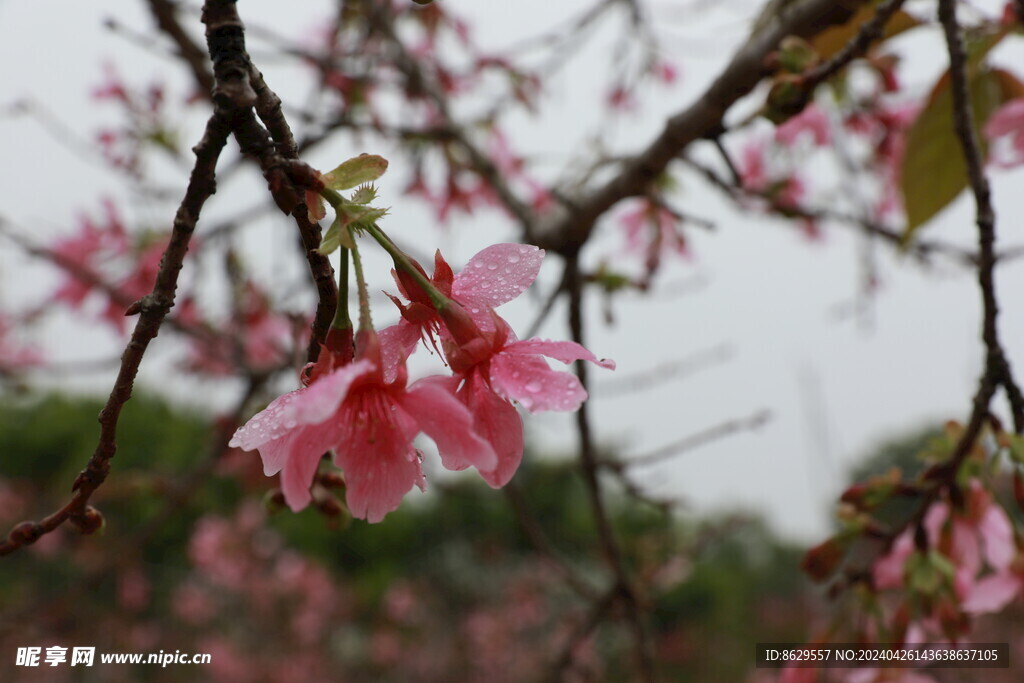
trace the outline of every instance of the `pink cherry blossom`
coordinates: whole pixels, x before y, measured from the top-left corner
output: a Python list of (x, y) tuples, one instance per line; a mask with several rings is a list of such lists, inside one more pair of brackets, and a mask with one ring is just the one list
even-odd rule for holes
[[(1004, 606), (1024, 588), (1024, 577), (1016, 568), (1017, 551), (1012, 525), (1005, 512), (976, 481), (967, 491), (967, 501), (963, 512), (954, 512), (948, 503), (940, 502), (932, 505), (926, 513), (923, 524), (929, 546), (938, 549), (953, 563), (955, 570), (953, 585), (961, 610), (974, 613), (996, 611)], [(888, 554), (877, 561), (873, 567), (874, 583), (880, 589), (903, 587), (906, 562), (915, 551), (912, 529), (907, 529), (897, 538)]]
[(431, 284), (454, 302), (439, 314), (418, 284), (408, 274), (396, 273), (396, 281), (410, 303), (402, 308), (403, 321), (384, 332), (395, 347), (410, 351), (420, 337), (437, 337), (454, 375), (450, 380), (435, 380), (438, 386), (450, 390), (471, 410), (474, 431), (491, 445), (497, 457), (497, 467), (489, 470), (478, 467), (484, 479), (493, 487), (504, 486), (516, 471), (523, 455), (522, 421), (511, 401), (516, 401), (531, 413), (547, 410), (576, 411), (588, 395), (574, 374), (550, 370), (543, 355), (566, 363), (583, 359), (614, 370), (613, 361), (601, 360), (579, 344), (535, 339), (520, 341), (493, 309), (519, 296), (536, 278), (545, 252), (532, 246), (498, 243), (474, 255), (461, 272), (455, 275), (438, 252)]
[(662, 83), (666, 85), (674, 84), (678, 80), (679, 74), (678, 68), (671, 62), (663, 60), (654, 63), (651, 69), (651, 73)]
[(92, 290), (93, 285), (90, 279), (99, 279), (94, 263), (125, 254), (129, 248), (126, 232), (116, 207), (110, 199), (104, 199), (103, 206), (106, 220), (104, 224), (98, 224), (87, 215), (80, 216), (78, 232), (70, 237), (61, 239), (50, 248), (55, 261), (65, 272), (64, 280), (53, 297), (75, 308), (81, 307)]
[(989, 119), (984, 128), (984, 133), (989, 140), (996, 142), (1003, 138), (1008, 138), (1008, 145), (1005, 151), (1005, 158), (999, 159), (993, 154), (997, 164), (1004, 167), (1011, 167), (1024, 164), (1024, 97), (1008, 102), (995, 112)]
[[(456, 275), (439, 251), (435, 255), (435, 267), (431, 282), (440, 292), (463, 306), (475, 324), (484, 331), (494, 330), (494, 325), (491, 310), (511, 301), (528, 289), (538, 275), (545, 251), (530, 245), (504, 243), (489, 246), (472, 256), (462, 271)], [(396, 301), (403, 313), (402, 330), (392, 332), (406, 343), (414, 343), (422, 335), (425, 339), (440, 331), (440, 319), (427, 295), (411, 277), (404, 273), (396, 273), (395, 278), (400, 291), (411, 303), (407, 307)], [(414, 333), (410, 331), (410, 326), (418, 331)]]
[(497, 456), (498, 465), (492, 472), (480, 471), (483, 477), (491, 487), (501, 487), (509, 481), (521, 462), (523, 447), (521, 420), (511, 401), (516, 401), (531, 413), (550, 410), (575, 412), (587, 397), (587, 393), (573, 373), (552, 370), (541, 356), (546, 356), (567, 364), (576, 360), (586, 360), (608, 369), (615, 369), (614, 361), (599, 358), (576, 342), (533, 339), (518, 341), (506, 322), (495, 316), (495, 331), (485, 335), (491, 345), (487, 353), (467, 361), (459, 356), (461, 349), (449, 349), (449, 360), (462, 384), (457, 393), (473, 414), (475, 431), (491, 444)]
[(637, 199), (619, 219), (625, 231), (627, 247), (631, 251), (646, 255), (648, 271), (652, 272), (657, 269), (662, 253), (668, 252), (683, 256), (688, 254), (687, 243), (680, 229), (681, 221), (679, 216), (664, 206), (648, 199)]
[(463, 270), (454, 276), (451, 289), (451, 297), (466, 308), (473, 320), (485, 330), (492, 328), (492, 321), (488, 311), (511, 301), (528, 289), (538, 275), (545, 253), (542, 249), (529, 245), (505, 243), (489, 246), (470, 258)]
[(828, 146), (831, 142), (831, 134), (830, 125), (827, 115), (815, 104), (810, 104), (799, 114), (786, 121), (775, 130), (775, 140), (783, 145), (792, 146), (805, 133), (809, 134), (814, 144), (818, 146)]
[(334, 449), (334, 463), (346, 473), (347, 505), (354, 516), (377, 522), (400, 505), (401, 499), (414, 485), (425, 486), (418, 452), (411, 445), (416, 435), (423, 431), (436, 442), (444, 465), (450, 469), (461, 469), (473, 465), (483, 472), (493, 470), (498, 461), (490, 445), (472, 431), (473, 419), (466, 407), (455, 400), (444, 378), (425, 378), (407, 388), (404, 360), (390, 383), (384, 378), (379, 343), (374, 335), (365, 335), (358, 359), (314, 380), (310, 385), (280, 397), (236, 432), (229, 445), (247, 450), (259, 449), (268, 477), (280, 472), (283, 492), (288, 505), (297, 512), (311, 501), (310, 487), (323, 453)]

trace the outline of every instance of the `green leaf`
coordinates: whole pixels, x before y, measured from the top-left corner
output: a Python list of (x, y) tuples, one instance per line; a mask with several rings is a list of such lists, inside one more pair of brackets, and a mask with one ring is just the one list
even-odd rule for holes
[(355, 223), (360, 224), (374, 223), (384, 217), (389, 210), (385, 208), (368, 207), (352, 204), (347, 204), (339, 207), (339, 213), (344, 215), (344, 223), (349, 224)]
[[(954, 127), (950, 77), (948, 71), (937, 82), (926, 104), (909, 131), (901, 171), (901, 186), (907, 221), (902, 238), (904, 244), (909, 243), (918, 228), (930, 220), (953, 201), (968, 184), (967, 169)], [(990, 116), (1004, 101), (1004, 79), (998, 72), (985, 69), (968, 74), (975, 128), (983, 156), (987, 151), (987, 142), (980, 130)]]
[(339, 248), (343, 236), (348, 234), (340, 213), (335, 218), (325, 234), (317, 251), (323, 255), (327, 256)]
[[(812, 40), (811, 45), (822, 60), (827, 60), (836, 54), (851, 40), (857, 35), (863, 24), (875, 16), (877, 8), (865, 5), (845, 24), (825, 30)], [(922, 23), (911, 15), (901, 10), (893, 14), (885, 25), (882, 40), (886, 40), (918, 26)]]
[(388, 166), (387, 160), (377, 155), (361, 154), (360, 156), (347, 160), (332, 171), (323, 176), (326, 187), (339, 191), (346, 190), (361, 184), (372, 182), (384, 174)]

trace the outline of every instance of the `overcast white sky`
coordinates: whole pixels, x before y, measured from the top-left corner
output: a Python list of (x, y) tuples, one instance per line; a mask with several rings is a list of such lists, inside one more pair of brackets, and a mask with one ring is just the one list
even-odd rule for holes
[[(680, 498), (700, 510), (745, 508), (764, 512), (781, 532), (807, 540), (825, 532), (830, 508), (852, 462), (885, 438), (906, 434), (931, 421), (965, 418), (981, 361), (977, 330), (980, 305), (972, 273), (942, 261), (929, 271), (881, 246), (877, 249), (882, 286), (867, 318), (841, 315), (857, 295), (862, 242), (848, 230), (827, 228), (822, 241), (812, 244), (783, 223), (735, 213), (709, 188), (686, 175), (676, 206), (717, 221), (717, 231), (690, 231), (693, 257), (664, 269), (653, 297), (625, 296), (614, 303), (615, 325), (601, 325), (601, 307), (594, 301), (588, 345), (600, 356), (615, 358), (620, 378), (727, 345), (732, 359), (645, 392), (618, 396), (600, 392), (600, 381), (612, 377), (598, 370), (593, 407), (601, 439), (637, 455), (724, 421), (770, 409), (774, 418), (758, 432), (734, 436), (659, 465), (636, 470), (637, 478), (654, 496)], [(620, 22), (608, 22), (582, 57), (549, 83), (541, 116), (516, 115), (509, 121), (512, 142), (543, 161), (541, 173), (562, 167), (598, 129), (610, 149), (631, 151), (647, 141), (665, 116), (693, 101), (744, 37), (757, 2), (700, 3), (662, 1), (648, 4), (667, 56), (682, 70), (679, 86), (642, 90), (641, 109), (602, 129), (601, 99), (609, 71), (608, 46)], [(178, 97), (188, 91), (187, 73), (140, 46), (103, 28), (107, 16), (145, 34), (151, 24), (140, 3), (110, 0), (85, 3), (0, 1), (0, 109), (27, 96), (42, 104), (79, 135), (88, 136), (117, 117), (114, 107), (96, 107), (88, 92), (102, 80), (101, 63), (114, 62), (130, 83), (147, 83), (158, 75)], [(70, 153), (33, 119), (5, 116), (0, 122), (6, 152), (0, 164), (0, 211), (43, 242), (72, 230), (78, 211), (98, 211), (100, 195), (119, 196), (120, 179)], [(423, 252), (439, 245), (453, 263), (461, 263), (486, 244), (515, 238), (511, 227), (498, 214), (484, 213), (441, 234), (429, 228), (430, 214), (399, 194), (407, 176), (394, 166), (380, 187), (392, 210), (388, 231), (398, 239), (415, 240)], [(467, 14), (481, 46), (504, 46), (583, 7), (582, 1), (494, 3), (443, 0), (452, 10)], [(242, 19), (289, 36), (309, 34), (326, 13), (326, 2), (293, 3), (241, 0)], [(0, 246), (0, 301), (6, 308), (39, 301), (52, 282), (45, 269), (31, 265), (7, 243)], [(48, 325), (41, 341), (59, 358), (99, 358), (119, 354), (117, 341), (102, 329), (86, 333), (59, 316)], [(1024, 268), (1014, 263), (999, 271), (1003, 332), (1013, 362), (1024, 369)], [(275, 219), (253, 226), (250, 260), (269, 277), (300, 278), (304, 264), (290, 251), (273, 248)], [(941, 46), (933, 29), (924, 29), (901, 44), (908, 54), (906, 80), (922, 92), (940, 69)], [(1021, 244), (1020, 171), (994, 173), (995, 199), (1003, 245)], [(929, 236), (966, 244), (973, 243), (972, 206), (964, 196), (928, 228)], [(527, 420), (533, 439), (554, 449), (573, 444), (567, 416), (543, 415)], [(260, 185), (250, 176), (219, 191), (199, 225), (233, 212)], [(260, 62), (269, 84), (284, 97), (304, 97), (306, 83), (292, 65)], [(327, 168), (363, 150), (338, 142), (310, 157), (312, 165)], [(594, 263), (621, 248), (621, 237), (611, 225), (584, 255)], [(109, 387), (112, 374), (49, 377), (49, 382), (64, 387)], [(135, 204), (129, 210), (135, 220), (168, 225), (172, 214)], [(164, 384), (169, 367), (158, 354), (143, 371), (144, 382)], [(534, 302), (509, 307), (508, 316), (520, 331), (533, 319)], [(180, 122), (188, 147), (198, 138), (202, 116)], [(698, 293), (671, 296), (673, 282), (705, 281)], [(566, 338), (557, 309), (541, 335)], [(548, 263), (538, 280), (542, 292), (559, 276), (556, 263)], [(167, 167), (167, 187), (184, 188), (185, 175)], [(1020, 60), (1019, 46), (995, 54), (998, 61)], [(193, 400), (194, 383), (181, 383), (173, 393)]]

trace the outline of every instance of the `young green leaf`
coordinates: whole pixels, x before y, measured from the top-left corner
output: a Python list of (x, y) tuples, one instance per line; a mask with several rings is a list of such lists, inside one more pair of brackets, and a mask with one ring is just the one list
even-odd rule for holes
[(388, 166), (387, 160), (377, 155), (361, 154), (360, 156), (347, 160), (333, 170), (323, 175), (323, 179), (326, 187), (338, 191), (346, 190), (362, 184), (372, 182), (384, 174)]
[(323, 237), (320, 245), (317, 250), (321, 255), (327, 256), (340, 247), (342, 238), (347, 232), (340, 213), (334, 220)]

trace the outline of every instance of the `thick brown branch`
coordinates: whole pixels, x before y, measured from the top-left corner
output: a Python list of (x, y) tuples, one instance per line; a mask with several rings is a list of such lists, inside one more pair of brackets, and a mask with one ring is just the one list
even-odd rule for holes
[[(306, 360), (315, 362), (337, 305), (337, 287), (334, 281), (334, 272), (327, 258), (316, 251), (320, 244), (321, 234), (319, 225), (310, 219), (303, 193), (315, 180), (311, 169), (298, 160), (296, 144), (290, 128), (281, 111), (281, 101), (267, 86), (261, 74), (253, 65), (245, 49), (244, 30), (234, 2), (227, 0), (210, 0), (204, 7), (203, 20), (207, 27), (207, 40), (217, 84), (214, 90), (215, 105), (230, 110), (233, 130), (242, 152), (258, 162), (277, 205), (296, 220), (307, 262), (318, 293), (318, 304), (311, 331)], [(266, 126), (266, 130), (260, 125), (252, 111), (253, 106)]]
[(621, 199), (643, 194), (646, 189), (687, 146), (696, 140), (714, 137), (722, 128), (723, 118), (730, 107), (754, 88), (767, 73), (765, 59), (786, 36), (810, 37), (818, 34), (830, 26), (846, 21), (867, 0), (806, 0), (797, 3), (771, 27), (753, 36), (706, 91), (687, 109), (669, 119), (661, 132), (643, 151), (626, 161), (620, 171), (604, 185), (584, 196), (573, 199), (571, 208), (538, 226), (533, 242), (540, 247), (564, 253), (585, 242), (599, 217)]

